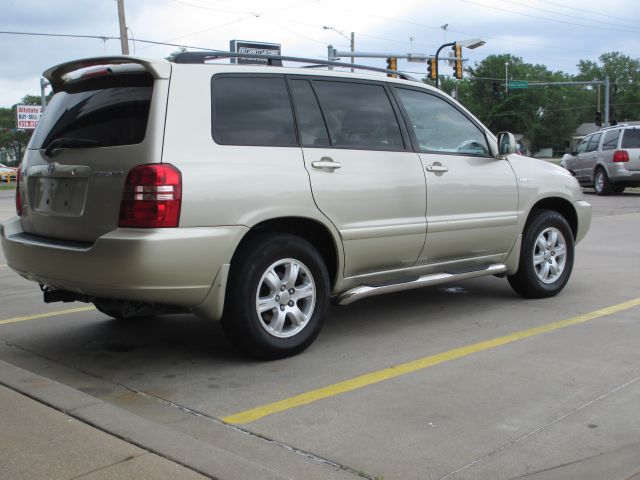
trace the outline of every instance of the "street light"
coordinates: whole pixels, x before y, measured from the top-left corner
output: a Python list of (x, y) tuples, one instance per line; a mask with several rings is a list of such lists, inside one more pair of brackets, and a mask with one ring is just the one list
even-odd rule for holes
[[(326, 30), (332, 30), (340, 35), (346, 39), (350, 41), (350, 50), (353, 54), (354, 50), (354, 32), (351, 32), (350, 37), (345, 34), (341, 31), (333, 27), (329, 26), (323, 26), (322, 28)], [(355, 63), (354, 58), (352, 55), (351, 59), (351, 63), (354, 64)], [(351, 72), (354, 72), (354, 68), (351, 68)]]
[[(451, 47), (457, 45), (465, 48), (472, 49), (478, 48), (486, 43), (485, 41), (479, 38), (475, 38), (471, 39), (468, 39), (456, 42), (446, 43), (440, 46), (437, 51), (435, 57), (435, 64), (437, 69), (439, 55), (442, 50), (447, 47)], [(436, 88), (439, 88), (439, 77), (436, 73), (435, 84)]]

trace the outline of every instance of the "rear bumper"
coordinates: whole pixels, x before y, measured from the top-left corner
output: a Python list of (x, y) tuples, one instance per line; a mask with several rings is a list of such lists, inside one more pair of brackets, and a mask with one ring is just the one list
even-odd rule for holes
[(209, 293), (221, 266), (229, 263), (237, 245), (246, 231), (246, 227), (238, 226), (160, 229), (117, 229), (102, 236), (92, 245), (78, 244), (33, 236), (23, 232), (17, 216), (0, 225), (0, 239), (8, 265), (18, 273), (29, 280), (85, 295), (96, 297), (168, 304), (186, 307), (194, 307), (202, 303)]
[(631, 187), (635, 187), (640, 186), (640, 170), (627, 170), (625, 163), (610, 163), (607, 167), (607, 172), (610, 182), (615, 185), (623, 185)]

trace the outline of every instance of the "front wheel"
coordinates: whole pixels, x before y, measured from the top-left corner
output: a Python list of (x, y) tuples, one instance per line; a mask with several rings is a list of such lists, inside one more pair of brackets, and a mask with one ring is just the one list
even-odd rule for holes
[(541, 298), (553, 296), (560, 292), (566, 284), (571, 274), (574, 258), (574, 241), (572, 232), (565, 218), (557, 212), (548, 210), (541, 210), (536, 212), (527, 224), (523, 236), (519, 267), (517, 273), (507, 278), (514, 291), (527, 298)]
[(242, 350), (255, 357), (269, 359), (280, 358), (296, 354), (308, 347), (316, 338), (321, 328), (329, 303), (329, 278), (323, 258), (309, 242), (297, 236), (286, 234), (272, 234), (257, 237), (246, 243), (234, 257), (228, 284), (222, 326), (227, 337)]
[(615, 185), (617, 186), (613, 186), (613, 192), (619, 194), (619, 193), (623, 193), (625, 190), (625, 186), (623, 185)]

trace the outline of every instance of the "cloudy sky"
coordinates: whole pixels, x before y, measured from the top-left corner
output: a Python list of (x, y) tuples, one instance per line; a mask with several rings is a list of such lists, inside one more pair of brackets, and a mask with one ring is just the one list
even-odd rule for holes
[[(574, 73), (579, 59), (596, 60), (602, 52), (619, 51), (635, 58), (640, 57), (640, 17), (637, 0), (610, 0), (606, 2), (591, 0), (395, 0), (388, 1), (345, 0), (125, 0), (127, 23), (134, 38), (215, 49), (228, 49), (230, 39), (256, 40), (282, 44), (283, 54), (326, 59), (327, 44), (348, 50), (348, 41), (335, 31), (322, 28), (328, 25), (345, 34), (355, 32), (356, 51), (432, 53), (444, 42), (480, 37), (488, 43), (477, 50), (465, 50), (464, 54), (472, 63), (480, 61), (487, 55), (509, 53), (522, 57), (525, 62), (545, 64), (550, 69)], [(10, 107), (26, 94), (39, 94), (40, 72), (51, 66), (70, 59), (120, 53), (119, 40), (13, 35), (2, 32), (16, 32), (119, 36), (116, 0), (3, 0), (0, 26), (0, 107)], [(177, 47), (154, 45), (131, 41), (131, 50), (140, 56), (165, 57)], [(400, 62), (400, 69), (425, 74), (426, 65)], [(384, 67), (384, 59), (369, 61)]]

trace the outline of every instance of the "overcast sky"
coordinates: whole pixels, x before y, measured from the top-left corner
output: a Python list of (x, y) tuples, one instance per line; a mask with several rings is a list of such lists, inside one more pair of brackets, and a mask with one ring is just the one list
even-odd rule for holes
[[(448, 0), (437, 1), (399, 0), (381, 1), (353, 0), (125, 0), (127, 22), (134, 38), (226, 50), (231, 39), (255, 40), (282, 44), (283, 54), (326, 59), (328, 43), (342, 50), (348, 50), (348, 41), (336, 32), (321, 27), (330, 26), (344, 33), (355, 32), (356, 51), (407, 52), (433, 54), (441, 43), (479, 37), (488, 43), (477, 50), (465, 50), (463, 56), (475, 63), (489, 55), (510, 53), (522, 57), (525, 62), (544, 64), (550, 69), (576, 73), (579, 59), (596, 60), (602, 52), (618, 51), (635, 58), (640, 57), (640, 17), (637, 0)], [(0, 34), (0, 107), (10, 107), (26, 94), (39, 94), (39, 77), (46, 68), (71, 59), (121, 53), (119, 40), (80, 39)], [(115, 0), (2, 0), (0, 31), (118, 36), (117, 4)], [(130, 49), (140, 56), (164, 57), (177, 48), (132, 42)], [(400, 63), (400, 69), (425, 74), (427, 65)], [(384, 67), (384, 59), (371, 61)]]

